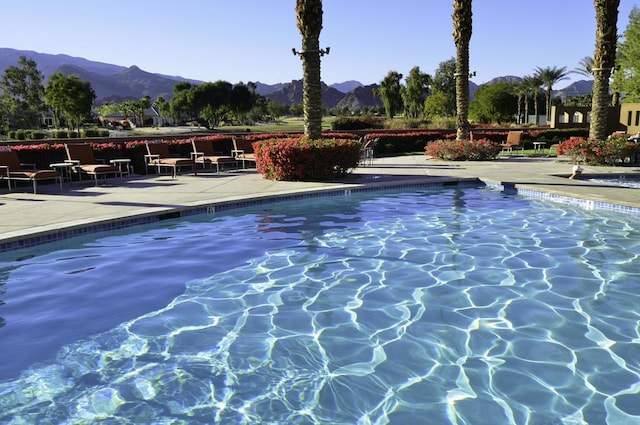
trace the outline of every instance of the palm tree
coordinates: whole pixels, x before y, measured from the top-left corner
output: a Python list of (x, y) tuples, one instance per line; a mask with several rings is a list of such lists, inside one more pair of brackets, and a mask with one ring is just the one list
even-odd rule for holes
[(596, 47), (593, 64), (594, 84), (592, 90), (592, 107), (589, 137), (595, 139), (604, 139), (607, 135), (607, 119), (610, 102), (609, 89), (609, 80), (616, 61), (617, 29), (618, 8), (620, 0), (595, 0), (596, 18)]
[(528, 124), (529, 116), (529, 96), (532, 95), (534, 104), (535, 124), (537, 127), (538, 123), (538, 118), (539, 114), (538, 109), (538, 97), (540, 93), (540, 87), (542, 84), (541, 80), (536, 76), (527, 75), (522, 78), (521, 84), (526, 88), (526, 92), (524, 101), (525, 105), (525, 119)]
[(319, 139), (322, 135), (322, 95), (320, 61), (320, 57), (329, 51), (319, 49), (319, 38), (322, 27), (323, 8), (321, 0), (296, 0), (296, 7), (297, 25), (302, 37), (302, 49), (299, 53), (293, 48), (294, 54), (299, 54), (302, 60), (303, 70), (303, 97), (304, 131), (305, 136), (311, 139)]
[(537, 67), (535, 73), (545, 87), (546, 111), (546, 118), (548, 122), (551, 117), (551, 98), (553, 85), (558, 82), (567, 78), (568, 74), (566, 67), (561, 67), (559, 68), (554, 66), (545, 68)]
[(457, 140), (469, 140), (470, 126), (468, 121), (469, 101), (469, 43), (472, 33), (472, 0), (454, 0), (453, 15), (453, 35), (456, 47), (456, 70), (455, 74), (456, 80), (456, 103), (457, 115), (456, 119), (457, 131)]
[(573, 72), (593, 79), (593, 74), (592, 70), (593, 66), (593, 58), (589, 56), (584, 56), (579, 62), (579, 66), (573, 70)]

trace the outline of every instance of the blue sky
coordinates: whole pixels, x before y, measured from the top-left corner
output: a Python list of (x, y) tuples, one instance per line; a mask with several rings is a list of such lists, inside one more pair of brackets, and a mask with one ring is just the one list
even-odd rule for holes
[[(180, 2), (62, 0), (56, 4), (46, 0), (21, 1), (9, 0), (3, 3), (2, 47), (56, 54), (64, 54), (124, 66), (136, 65), (146, 71), (209, 81), (225, 80), (233, 83), (255, 81), (271, 84), (302, 79), (301, 59), (291, 54), (291, 48), (300, 48), (301, 40), (295, 21), (295, 0), (187, 0)], [(422, 72), (433, 74), (440, 63), (455, 56), (455, 48), (452, 36), (452, 0), (323, 0), (323, 28), (320, 38), (321, 47), (331, 47), (330, 54), (322, 58), (322, 80), (329, 84), (352, 80), (367, 84), (380, 82), (391, 70), (407, 75), (412, 67), (418, 66)], [(473, 0), (473, 33), (470, 45), (470, 69), (478, 74), (473, 80), (479, 84), (501, 75), (522, 76), (533, 73), (536, 67), (565, 66), (570, 70), (578, 67), (581, 58), (593, 55), (595, 43), (595, 12), (592, 0)], [(619, 11), (619, 33), (626, 28), (630, 11), (640, 0), (621, 0)], [(575, 74), (566, 83), (584, 78)]]

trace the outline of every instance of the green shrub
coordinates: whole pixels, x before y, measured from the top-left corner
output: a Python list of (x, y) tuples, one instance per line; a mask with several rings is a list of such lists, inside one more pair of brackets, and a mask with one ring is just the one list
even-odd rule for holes
[(18, 140), (25, 140), (26, 138), (26, 134), (25, 130), (21, 129), (20, 129), (15, 132), (15, 139)]
[(332, 124), (332, 130), (351, 130), (374, 129), (380, 129), (384, 128), (385, 119), (383, 117), (369, 116), (354, 117), (340, 116), (335, 119)]
[(470, 141), (462, 140), (440, 140), (429, 143), (425, 148), (425, 155), (444, 160), (459, 161), (481, 161), (494, 160), (499, 154), (501, 150), (500, 145), (489, 140), (485, 139)]
[(47, 134), (45, 132), (36, 130), (29, 130), (27, 134), (27, 138), (33, 140), (41, 140), (47, 138)]
[(69, 134), (67, 130), (54, 130), (52, 136), (56, 139), (64, 139), (69, 138)]
[(303, 137), (298, 138), (272, 139), (253, 143), (258, 172), (268, 179), (273, 180), (302, 181), (325, 181), (346, 175), (357, 166), (360, 156), (361, 143), (355, 140), (343, 139), (330, 139), (310, 140)]

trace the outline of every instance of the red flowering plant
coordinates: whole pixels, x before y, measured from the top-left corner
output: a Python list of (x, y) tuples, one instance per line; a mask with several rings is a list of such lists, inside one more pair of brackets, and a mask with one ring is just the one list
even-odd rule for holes
[(458, 161), (482, 161), (493, 160), (497, 157), (501, 150), (500, 145), (487, 139), (481, 139), (472, 141), (464, 140), (438, 140), (427, 144), (425, 148), (425, 154), (430, 157), (443, 160)]
[(619, 136), (601, 140), (593, 139), (589, 139), (581, 137), (572, 137), (559, 143), (558, 148), (558, 156), (564, 155), (569, 157), (572, 162), (576, 163), (580, 162), (595, 165), (620, 165), (629, 161), (629, 159), (634, 157), (638, 149), (636, 144), (627, 140), (626, 136)]
[(327, 139), (311, 140), (304, 137), (294, 138), (290, 138), (262, 140), (253, 143), (254, 150), (256, 157), (257, 171), (266, 178), (272, 180), (303, 181), (318, 181), (329, 180), (346, 175), (349, 171), (357, 166), (360, 156), (360, 144), (357, 140), (349, 139)]

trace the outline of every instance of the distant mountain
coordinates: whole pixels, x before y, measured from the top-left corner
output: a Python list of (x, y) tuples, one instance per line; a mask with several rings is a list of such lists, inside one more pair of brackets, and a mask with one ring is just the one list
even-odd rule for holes
[(383, 106), (382, 99), (373, 94), (374, 89), (380, 86), (375, 84), (357, 87), (349, 92), (340, 100), (336, 106), (339, 109), (360, 110), (366, 107), (379, 106)]
[[(291, 105), (291, 104), (303, 102), (303, 80), (295, 80), (290, 83), (285, 85), (279, 90), (265, 96), (267, 98), (275, 102)], [(345, 95), (337, 90), (322, 83), (322, 102), (325, 107), (330, 108), (334, 108)]]
[(509, 75), (505, 76), (502, 76), (494, 78), (490, 80), (483, 84), (481, 85), (489, 85), (501, 82), (514, 83), (519, 83), (523, 79), (520, 77)]
[(564, 101), (568, 97), (579, 96), (592, 93), (593, 80), (579, 80), (562, 89), (553, 91), (553, 96), (557, 96), (561, 97)]
[[(136, 66), (124, 67), (61, 54), (48, 54), (8, 48), (0, 48), (0, 74), (9, 66), (17, 66), (19, 56), (25, 56), (35, 61), (46, 80), (54, 72), (59, 71), (66, 75), (75, 75), (84, 80), (90, 82), (97, 96), (96, 103), (117, 102), (128, 99), (137, 100), (147, 95), (154, 100), (161, 95), (168, 101), (173, 93), (173, 87), (176, 82), (184, 81), (199, 85), (204, 82), (177, 76), (145, 72)], [(372, 95), (376, 84), (365, 85), (357, 81), (350, 80), (329, 85), (322, 83), (322, 100), (325, 107), (330, 108), (335, 107), (353, 109), (382, 105), (381, 99)], [(256, 82), (256, 92), (272, 100), (285, 104), (302, 103), (302, 80), (295, 80), (288, 83), (281, 83), (270, 85)], [(560, 90), (554, 90), (554, 96), (564, 97), (591, 93), (592, 81), (583, 80), (574, 83)], [(493, 79), (482, 85), (503, 81), (516, 82), (522, 80), (518, 76), (501, 76)], [(479, 86), (475, 82), (469, 81), (470, 99), (473, 98)]]
[(256, 93), (262, 96), (270, 95), (271, 94), (280, 90), (289, 83), (281, 83), (270, 85), (259, 82), (255, 82), (256, 86)]
[(330, 85), (329, 87), (331, 87), (343, 93), (348, 93), (358, 88), (363, 86), (363, 84), (357, 81), (351, 80), (340, 83), (335, 83)]

